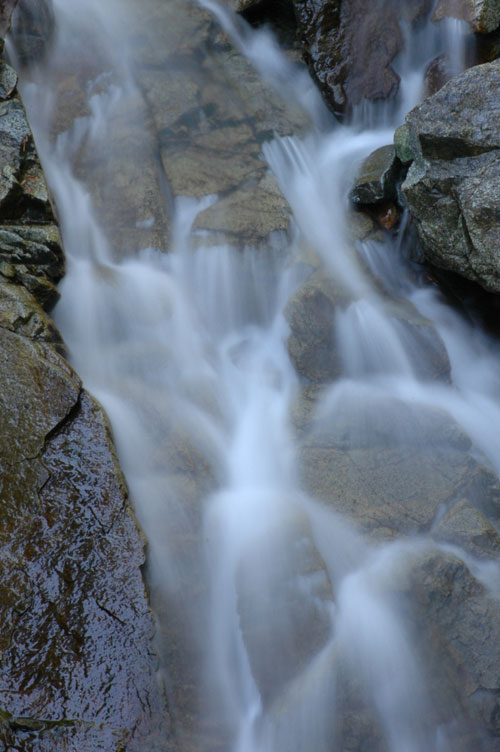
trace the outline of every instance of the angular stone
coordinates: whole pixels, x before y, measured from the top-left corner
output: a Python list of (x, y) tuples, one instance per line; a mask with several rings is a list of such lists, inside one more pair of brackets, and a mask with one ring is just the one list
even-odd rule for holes
[(27, 122), (24, 108), (17, 96), (10, 100), (0, 104), (0, 207), (2, 222), (35, 223), (53, 222), (54, 218), (47, 186), (41, 170), (31, 131)]
[(10, 98), (15, 93), (18, 79), (16, 71), (11, 66), (0, 60), (0, 99), (5, 100)]
[(391, 63), (401, 48), (403, 42), (396, 5), (390, 0), (384, 0), (368, 5), (362, 0), (294, 0), (295, 8), (305, 57), (327, 103), (337, 115), (348, 111), (364, 99), (377, 100), (395, 96), (399, 86), (399, 78), (392, 68)]
[(375, 204), (385, 201), (393, 201), (396, 197), (396, 181), (398, 170), (398, 165), (396, 159), (396, 154), (394, 146), (388, 145), (375, 150), (362, 164), (354, 182), (350, 195), (351, 200), (356, 204), (368, 205)]
[(450, 508), (432, 529), (432, 535), (434, 539), (458, 545), (464, 550), (480, 558), (498, 559), (500, 552), (500, 534), (478, 509), (474, 507), (466, 500), (460, 500)]
[(59, 233), (56, 225), (0, 225), (0, 259), (15, 267), (20, 264), (36, 276), (48, 278), (58, 282), (64, 274), (65, 261), (60, 242)]
[(402, 189), (415, 224), (425, 257), (436, 266), (456, 272), (494, 292), (500, 292), (500, 265), (496, 251), (500, 242), (500, 213), (498, 207), (498, 192), (500, 185), (500, 137), (496, 123), (500, 114), (500, 65), (499, 61), (474, 67), (451, 81), (407, 115), (405, 130), (405, 152), (411, 151), (414, 159)]
[(165, 706), (155, 679), (155, 659), (149, 649), (153, 628), (140, 571), (144, 560), (143, 542), (127, 504), (126, 493), (110, 443), (108, 429), (100, 408), (83, 392), (74, 408), (70, 420), (63, 421), (41, 449), (40, 458), (28, 463), (18, 456), (15, 469), (3, 476), (2, 501), (2, 586), (3, 623), (13, 625), (9, 634), (2, 628), (3, 644), (0, 684), (6, 721), (0, 728), (0, 741), (9, 744), (22, 734), (28, 745), (41, 749), (62, 750), (75, 743), (82, 749), (116, 749), (112, 739), (120, 739), (132, 750), (139, 750), (147, 734), (150, 750), (165, 749), (160, 736), (159, 718)]
[(4, 281), (0, 285), (0, 326), (28, 338), (52, 343), (62, 349), (62, 339), (52, 320), (48, 317), (43, 308), (23, 286)]

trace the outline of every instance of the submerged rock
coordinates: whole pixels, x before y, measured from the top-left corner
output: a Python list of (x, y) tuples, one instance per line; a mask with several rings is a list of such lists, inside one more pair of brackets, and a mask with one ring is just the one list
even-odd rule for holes
[(397, 200), (396, 181), (401, 168), (393, 145), (388, 145), (375, 150), (362, 164), (354, 182), (350, 197), (353, 203), (360, 205), (370, 205)]
[[(303, 407), (297, 411), (299, 426), (303, 424), (302, 411), (316, 412), (318, 417), (303, 437), (301, 456), (301, 471), (304, 484), (308, 491), (351, 520), (359, 527), (377, 539), (387, 540), (399, 535), (432, 534), (436, 540), (463, 545), (465, 549), (477, 555), (481, 533), (459, 534), (458, 509), (466, 509), (478, 531), (480, 516), (484, 517), (483, 529), (488, 524), (494, 527), (500, 518), (500, 488), (496, 476), (469, 453), (470, 441), (447, 413), (421, 406), (417, 408), (395, 399), (377, 397), (346, 383), (339, 383), (336, 401), (322, 404), (318, 393), (307, 396)], [(488, 533), (484, 539), (487, 544), (483, 555), (488, 555), (494, 540)]]
[(498, 194), (500, 182), (500, 138), (497, 125), (500, 99), (500, 63), (494, 62), (473, 68), (448, 83), (438, 92), (408, 114), (403, 132), (398, 134), (397, 153), (411, 151), (413, 161), (402, 189), (417, 229), (423, 252), (427, 260), (436, 266), (456, 272), (493, 292), (500, 292), (500, 267), (497, 250), (500, 244), (500, 217), (498, 211)]
[(273, 138), (275, 134), (284, 135), (300, 132), (308, 122), (307, 116), (291, 103), (284, 102), (265, 82), (225, 34), (220, 31), (214, 18), (195, 3), (190, 3), (188, 12), (177, 12), (175, 1), (168, 8), (151, 0), (140, 12), (154, 28), (155, 43), (136, 50), (137, 76), (151, 111), (159, 139), (162, 167), (173, 196), (212, 196), (212, 205), (201, 213), (195, 225), (204, 242), (229, 242), (236, 245), (259, 244), (273, 232), (288, 230), (290, 214), (288, 205), (261, 155), (262, 143)]

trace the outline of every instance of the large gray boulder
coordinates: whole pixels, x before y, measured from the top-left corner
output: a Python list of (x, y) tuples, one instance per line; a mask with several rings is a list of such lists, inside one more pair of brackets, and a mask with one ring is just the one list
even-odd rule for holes
[(413, 160), (402, 189), (413, 218), (426, 260), (437, 266), (450, 270), (478, 283), (491, 292), (500, 292), (500, 217), (498, 209), (498, 199), (500, 188), (500, 133), (498, 126), (500, 111), (500, 61), (495, 61), (469, 70), (446, 84), (442, 89), (408, 114), (405, 126), (396, 133), (396, 150), (402, 161)]

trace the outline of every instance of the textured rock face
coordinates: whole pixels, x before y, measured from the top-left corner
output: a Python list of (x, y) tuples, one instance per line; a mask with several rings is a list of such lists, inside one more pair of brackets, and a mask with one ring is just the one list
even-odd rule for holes
[(230, 242), (240, 246), (248, 243), (259, 244), (273, 232), (287, 230), (289, 226), (289, 207), (261, 156), (261, 144), (275, 134), (284, 135), (300, 132), (308, 122), (306, 116), (285, 102), (261, 80), (260, 76), (221, 31), (210, 14), (190, 2), (188, 12), (176, 10), (176, 1), (167, 6), (151, 2), (140, 9), (143, 23), (153, 30), (154, 40), (147, 48), (140, 46), (135, 51), (138, 78), (152, 114), (159, 139), (162, 166), (173, 195), (217, 196), (219, 200), (197, 216), (195, 226), (205, 242)]
[(39, 0), (35, 3), (31, 0), (17, 0), (17, 4), (12, 17), (12, 25), (11, 32), (21, 64), (28, 66), (40, 61), (44, 56), (55, 30), (55, 19), (51, 0)]
[(436, 266), (456, 272), (494, 292), (500, 292), (500, 264), (498, 258), (500, 243), (500, 217), (498, 209), (498, 194), (500, 186), (500, 138), (497, 124), (500, 110), (500, 62), (495, 62), (471, 69), (447, 84), (435, 95), (427, 99), (407, 116), (404, 134), (399, 133), (396, 145), (400, 144), (400, 151), (409, 150), (414, 160), (402, 188), (417, 229), (425, 257)]
[(64, 258), (50, 201), (49, 193), (36, 152), (31, 131), (28, 125), (23, 105), (16, 93), (17, 77), (13, 69), (4, 62), (0, 60), (0, 79), (3, 91), (3, 100), (0, 104), (0, 157), (3, 166), (0, 176), (0, 274), (11, 282), (17, 282), (27, 288), (46, 309), (50, 309), (56, 301), (58, 295), (55, 286), (64, 273)]
[(384, 99), (396, 94), (400, 79), (391, 67), (392, 62), (402, 45), (402, 37), (398, 19), (397, 4), (390, 0), (367, 4), (361, 0), (294, 0), (305, 57), (330, 107), (338, 114), (343, 113), (366, 98), (372, 100)]
[[(76, 748), (84, 752), (151, 749), (164, 750), (168, 742), (165, 701), (156, 676), (156, 659), (152, 649), (153, 625), (141, 574), (144, 558), (144, 542), (129, 507), (127, 493), (115, 456), (108, 426), (101, 409), (82, 388), (80, 380), (65, 360), (62, 339), (45, 311), (58, 299), (55, 284), (64, 274), (64, 258), (47, 188), (22, 103), (16, 93), (17, 74), (0, 61), (0, 517), (0, 748), (54, 752)], [(0, 6), (6, 20), (6, 4)]]
[(469, 22), (475, 32), (484, 33), (488, 33), (497, 29), (500, 25), (500, 6), (496, 0), (439, 0), (434, 12), (433, 18), (438, 21), (447, 16), (455, 17)]
[[(381, 402), (369, 395), (341, 393), (333, 408), (331, 403), (318, 404), (318, 387), (307, 387), (295, 411), (295, 421), (302, 444), (300, 463), (303, 486), (319, 500), (353, 521), (373, 541), (390, 542), (383, 552), (395, 555), (386, 581), (378, 581), (377, 587), (396, 603), (408, 628), (415, 654), (422, 657), (426, 697), (436, 717), (431, 721), (445, 728), (453, 749), (465, 752), (471, 749), (497, 750), (500, 733), (497, 708), (499, 703), (498, 646), (499, 602), (462, 559), (446, 551), (446, 544), (460, 545), (467, 554), (483, 559), (496, 560), (499, 554), (500, 487), (496, 476), (469, 455), (470, 442), (454, 422), (440, 411), (410, 406), (388, 398)], [(388, 749), (351, 667), (339, 666), (338, 730), (344, 749)], [(319, 417), (305, 435), (301, 434), (311, 410)]]

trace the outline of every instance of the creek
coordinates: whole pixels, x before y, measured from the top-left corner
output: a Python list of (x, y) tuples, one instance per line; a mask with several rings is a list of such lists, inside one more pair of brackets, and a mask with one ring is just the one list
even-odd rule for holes
[[(461, 748), (456, 740), (472, 733), (474, 749), (490, 749), (457, 699), (447, 660), (428, 648), (411, 597), (420, 562), (442, 554), (462, 563), (493, 598), (500, 595), (499, 565), (494, 557), (478, 557), (457, 538), (439, 535), (440, 524), (460, 498), (445, 494), (428, 467), (458, 472), (447, 460), (460, 451), (500, 474), (500, 381), (498, 344), (450, 306), (409, 255), (411, 235), (404, 217), (398, 231), (355, 243), (350, 236), (348, 194), (358, 165), (374, 149), (392, 142), (394, 130), (422, 96), (424, 69), (439, 54), (449, 50), (457, 73), (463, 65), (461, 26), (447, 21), (406, 30), (406, 50), (396, 59), (402, 92), (395, 106), (361, 106), (348, 125), (339, 125), (326, 110), (307, 74), (282, 52), (269, 31), (252, 29), (212, 0), (166, 0), (55, 0), (57, 32), (47, 61), (25, 76), (21, 90), (57, 209), (68, 265), (55, 315), (76, 371), (107, 411), (136, 514), (148, 541), (147, 579), (157, 620), (157, 646), (178, 750), (273, 752), (379, 749), (394, 752), (448, 752)], [(143, 95), (147, 75), (183, 72), (180, 100), (191, 98), (191, 86), (204, 90), (216, 85), (216, 57), (227, 42), (218, 25), (272, 91), (308, 123), (297, 134), (270, 132), (251, 148), (272, 172), (291, 209), (290, 228), (274, 230), (266, 241), (236, 243), (195, 223), (226, 197), (211, 191), (200, 167), (200, 185), (191, 195), (178, 193), (163, 170), (158, 148), (171, 138), (186, 141), (199, 123), (188, 106), (178, 119), (168, 116), (168, 99), (174, 89), (158, 90), (167, 110), (162, 129)], [(297, 373), (287, 347), (293, 298), (319, 267), (341, 300), (330, 320), (338, 373), (318, 383)], [(221, 36), (201, 54), (196, 45), (203, 23)], [(248, 94), (243, 90), (225, 92), (234, 110)], [(436, 375), (436, 361), (449, 361), (449, 375)], [(328, 453), (339, 459), (331, 468)]]

